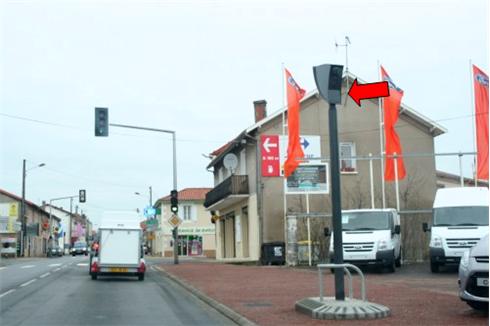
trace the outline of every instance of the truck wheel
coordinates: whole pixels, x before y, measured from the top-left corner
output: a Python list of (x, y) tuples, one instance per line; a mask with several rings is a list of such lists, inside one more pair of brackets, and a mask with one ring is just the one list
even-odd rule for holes
[(431, 272), (434, 273), (438, 273), (439, 271), (439, 264), (431, 261), (430, 264)]
[(145, 275), (146, 274), (142, 273), (138, 275), (138, 280), (140, 281), (144, 281)]
[(97, 280), (97, 274), (96, 273), (92, 273), (91, 275), (91, 279), (93, 280)]

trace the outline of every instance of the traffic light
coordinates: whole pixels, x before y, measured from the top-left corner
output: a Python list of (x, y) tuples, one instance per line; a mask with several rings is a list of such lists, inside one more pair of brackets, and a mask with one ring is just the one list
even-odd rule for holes
[(96, 107), (95, 110), (95, 136), (97, 137), (101, 136), (106, 137), (108, 136), (109, 127), (108, 112), (108, 108), (100, 108)]
[(178, 191), (176, 190), (172, 190), (170, 194), (171, 212), (175, 214), (178, 212)]
[(82, 189), (83, 190), (79, 190), (79, 202), (81, 203), (85, 203), (86, 201), (86, 190)]

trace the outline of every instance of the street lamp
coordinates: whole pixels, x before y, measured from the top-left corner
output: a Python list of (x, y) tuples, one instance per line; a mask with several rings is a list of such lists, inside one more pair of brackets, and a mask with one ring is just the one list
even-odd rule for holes
[(152, 199), (152, 188), (150, 185), (149, 190), (149, 197), (146, 196), (138, 192), (136, 192), (133, 194), (140, 196), (146, 197), (149, 198), (149, 205), (152, 206), (153, 206)]
[(22, 191), (21, 212), (21, 226), (22, 224), (21, 230), (22, 235), (21, 242), (21, 256), (24, 257), (24, 252), (26, 241), (26, 226), (25, 205), (25, 182), (27, 170), (28, 171), (47, 165), (44, 163), (38, 164), (38, 165), (29, 169), (26, 169), (26, 159), (23, 159), (22, 185)]

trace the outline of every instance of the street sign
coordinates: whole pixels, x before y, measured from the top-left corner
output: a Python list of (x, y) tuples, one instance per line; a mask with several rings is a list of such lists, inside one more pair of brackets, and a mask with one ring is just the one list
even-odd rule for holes
[(280, 166), (279, 143), (279, 135), (261, 135), (261, 145), (262, 167), (262, 176), (267, 177), (280, 177)]
[(144, 216), (148, 218), (154, 217), (156, 214), (156, 210), (155, 208), (151, 206), (148, 206), (144, 208)]
[(180, 219), (177, 215), (173, 214), (169, 219), (168, 222), (173, 228), (177, 227), (182, 223), (182, 219)]
[[(261, 135), (261, 153), (262, 163), (261, 168), (263, 177), (278, 177), (283, 176), (283, 167), (287, 157), (288, 139), (288, 135)], [(320, 135), (300, 135), (300, 142), (306, 159), (317, 158), (321, 157)]]
[(329, 190), (327, 164), (321, 163), (323, 164), (301, 164), (296, 169), (285, 181), (285, 192), (289, 194), (323, 193), (328, 194)]

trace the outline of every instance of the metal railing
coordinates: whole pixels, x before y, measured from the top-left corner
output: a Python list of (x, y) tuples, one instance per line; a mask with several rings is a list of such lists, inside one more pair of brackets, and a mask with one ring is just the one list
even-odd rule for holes
[(208, 207), (221, 200), (231, 195), (249, 194), (248, 175), (232, 175), (219, 184), (209, 192), (206, 195), (204, 206)]
[(342, 264), (317, 264), (319, 276), (319, 285), (320, 301), (323, 301), (324, 294), (323, 291), (323, 273), (322, 269), (337, 269), (342, 268), (346, 273), (348, 277), (349, 293), (349, 299), (353, 299), (353, 293), (352, 276), (349, 268), (355, 270), (361, 279), (361, 297), (362, 301), (366, 301), (365, 278), (361, 270), (357, 266), (346, 263)]

